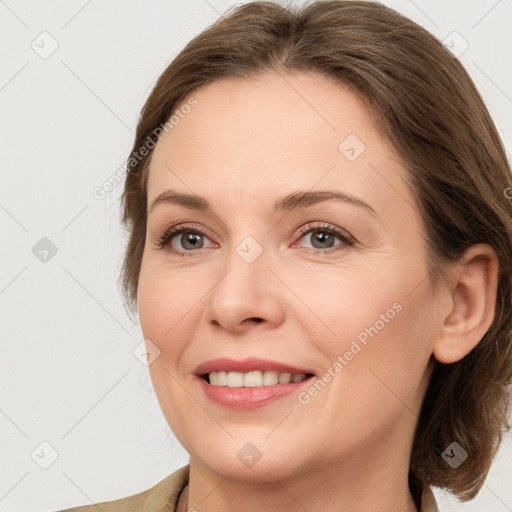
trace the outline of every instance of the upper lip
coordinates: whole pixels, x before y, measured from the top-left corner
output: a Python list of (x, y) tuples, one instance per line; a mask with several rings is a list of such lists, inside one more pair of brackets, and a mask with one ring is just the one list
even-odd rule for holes
[(227, 358), (219, 358), (206, 361), (198, 365), (195, 370), (195, 374), (199, 376), (212, 372), (225, 371), (240, 372), (245, 373), (256, 370), (267, 371), (275, 371), (279, 373), (288, 373), (295, 374), (308, 373), (313, 374), (312, 370), (296, 367), (288, 364), (270, 360), (251, 357), (239, 361)]

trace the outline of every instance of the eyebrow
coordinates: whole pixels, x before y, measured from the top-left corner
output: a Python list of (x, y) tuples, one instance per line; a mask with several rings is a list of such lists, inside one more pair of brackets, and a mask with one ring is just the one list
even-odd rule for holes
[[(365, 209), (378, 218), (377, 212), (366, 202), (354, 196), (338, 191), (298, 191), (287, 195), (279, 197), (275, 202), (273, 206), (273, 211), (277, 213), (291, 210), (329, 200), (333, 200), (351, 204), (361, 207)], [(152, 201), (147, 213), (151, 213), (157, 205), (162, 203), (175, 204), (194, 210), (209, 212), (215, 214), (214, 210), (206, 198), (198, 195), (181, 193), (168, 189), (161, 193)]]

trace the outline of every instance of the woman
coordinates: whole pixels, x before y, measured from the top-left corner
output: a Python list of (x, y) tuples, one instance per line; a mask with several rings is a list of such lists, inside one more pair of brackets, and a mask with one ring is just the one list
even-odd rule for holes
[[(168, 424), (190, 456), (190, 463), (145, 492), (101, 505), (102, 510), (186, 511), (271, 510), (436, 511), (431, 485), (444, 488), (466, 502), (480, 491), (508, 423), (512, 369), (511, 330), (512, 206), (506, 191), (512, 191), (510, 170), (500, 138), (485, 105), (464, 68), (435, 37), (411, 21), (379, 3), (360, 1), (319, 1), (298, 9), (260, 1), (238, 7), (192, 40), (162, 74), (141, 113), (123, 195), (123, 221), (131, 232), (121, 279), (129, 309), (138, 311), (155, 391)], [(93, 511), (92, 506), (68, 510)]]

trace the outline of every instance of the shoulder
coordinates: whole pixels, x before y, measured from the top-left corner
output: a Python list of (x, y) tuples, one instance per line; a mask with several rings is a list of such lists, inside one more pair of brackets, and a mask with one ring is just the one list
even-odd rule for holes
[(135, 510), (142, 512), (174, 512), (180, 493), (188, 482), (190, 465), (186, 465), (172, 473), (149, 489), (131, 496), (117, 500), (76, 507), (58, 511), (61, 512), (99, 512), (127, 512)]

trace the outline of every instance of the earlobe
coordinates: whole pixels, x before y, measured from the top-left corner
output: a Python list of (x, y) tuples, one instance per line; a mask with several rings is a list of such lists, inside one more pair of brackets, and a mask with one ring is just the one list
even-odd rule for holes
[(476, 347), (490, 327), (494, 318), (497, 294), (499, 261), (494, 250), (489, 244), (475, 244), (468, 249), (453, 270), (454, 274), (453, 286), (451, 292), (451, 310), (443, 317), (439, 318), (440, 325), (433, 349), (433, 355), (441, 363), (449, 364), (460, 360)]

